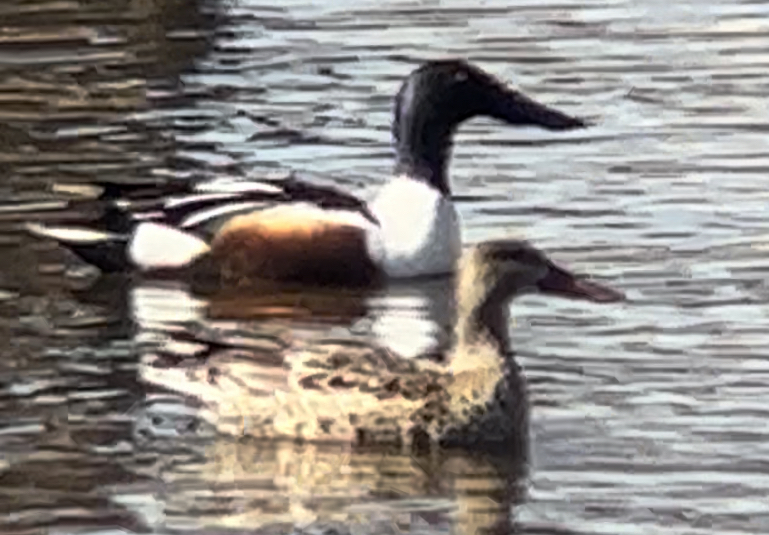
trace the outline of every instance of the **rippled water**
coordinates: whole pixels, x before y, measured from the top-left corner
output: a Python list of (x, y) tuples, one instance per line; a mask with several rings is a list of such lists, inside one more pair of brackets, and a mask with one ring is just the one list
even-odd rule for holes
[[(768, 396), (766, 254), (767, 88), (769, 2), (761, 1), (467, 2), (283, 2), (269, 6), (242, 0), (223, 5), (169, 1), (10, 1), (0, 6), (0, 245), (0, 371), (0, 526), (6, 531), (66, 533), (79, 529), (169, 532), (230, 527), (248, 531), (270, 523), (334, 522), (356, 533), (470, 532), (494, 524), (518, 533), (685, 534), (765, 533), (769, 527), (769, 455), (764, 398)], [(214, 438), (195, 426), (194, 409), (139, 380), (136, 340), (179, 321), (202, 322), (209, 315), (257, 332), (273, 324), (243, 319), (265, 302), (226, 298), (210, 304), (178, 285), (102, 279), (53, 245), (24, 239), (18, 229), (24, 220), (81, 219), (89, 214), (61, 210), (67, 195), (48, 186), (96, 179), (135, 180), (290, 172), (355, 188), (385, 181), (391, 168), (389, 123), (391, 100), (401, 78), (423, 58), (464, 55), (547, 103), (597, 122), (583, 132), (554, 134), (475, 121), (460, 130), (451, 176), (467, 242), (522, 233), (574, 268), (602, 277), (627, 291), (630, 301), (617, 307), (527, 298), (516, 303), (514, 340), (532, 392), (532, 466), (497, 466), (481, 459), (441, 458), (425, 465), (393, 454), (352, 454), (332, 448), (260, 447)], [(311, 305), (329, 320), (308, 331), (375, 338), (411, 355), (443, 343), (450, 314), (441, 285), (395, 289), (368, 302), (351, 298), (331, 308), (322, 296)]]

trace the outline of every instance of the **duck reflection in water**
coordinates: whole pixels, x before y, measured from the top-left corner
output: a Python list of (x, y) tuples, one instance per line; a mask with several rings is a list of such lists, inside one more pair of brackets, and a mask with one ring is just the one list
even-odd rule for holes
[[(513, 452), (504, 458), (468, 454), (464, 452), (439, 450), (425, 456), (413, 456), (389, 447), (351, 448), (345, 445), (254, 441), (249, 439), (234, 441), (220, 435), (204, 442), (193, 464), (179, 463), (167, 468), (165, 477), (167, 481), (195, 480), (195, 485), (168, 485), (161, 498), (165, 512), (164, 528), (175, 525), (207, 525), (206, 534), (215, 533), (217, 528), (242, 530), (246, 533), (291, 533), (293, 527), (303, 528), (303, 533), (396, 533), (451, 532), (459, 535), (490, 533), (505, 535), (515, 531), (515, 511), (526, 499), (526, 458)], [(215, 490), (200, 492), (202, 488)]]

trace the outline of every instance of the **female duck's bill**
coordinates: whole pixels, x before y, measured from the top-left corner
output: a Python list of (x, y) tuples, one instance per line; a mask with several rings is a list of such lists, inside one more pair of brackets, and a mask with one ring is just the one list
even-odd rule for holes
[(618, 302), (625, 298), (623, 293), (604, 285), (577, 276), (561, 267), (551, 265), (546, 276), (538, 281), (537, 288), (540, 293), (548, 293), (568, 297), (602, 303)]
[(300, 180), (251, 182), (240, 190), (191, 194), (189, 199), (175, 199), (151, 213), (135, 213), (130, 208), (109, 210), (109, 219), (90, 233), (68, 227), (29, 226), (30, 233), (56, 240), (88, 262), (106, 271), (138, 270), (148, 272), (200, 269), (232, 282), (265, 279), (324, 285), (372, 285), (387, 279), (437, 276), (451, 273), (461, 252), (461, 235), (457, 212), (450, 198), (451, 189), (447, 174), (454, 131), (462, 122), (476, 116), (488, 116), (515, 126), (529, 125), (552, 130), (567, 130), (586, 126), (586, 122), (539, 103), (509, 87), (481, 69), (462, 60), (427, 61), (408, 76), (396, 95), (393, 128), (397, 176), (382, 186), (370, 202), (334, 188), (316, 186)]

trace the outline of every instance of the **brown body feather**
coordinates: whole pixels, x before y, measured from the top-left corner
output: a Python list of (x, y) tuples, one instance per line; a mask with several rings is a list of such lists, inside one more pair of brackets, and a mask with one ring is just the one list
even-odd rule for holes
[(331, 219), (320, 219), (312, 212), (302, 217), (301, 212), (293, 210), (264, 210), (232, 218), (216, 235), (211, 244), (211, 260), (220, 267), (221, 276), (227, 281), (245, 281), (259, 278), (286, 281), (301, 281), (323, 285), (368, 286), (377, 284), (380, 279), (380, 272), (370, 257), (366, 243), (365, 228)]

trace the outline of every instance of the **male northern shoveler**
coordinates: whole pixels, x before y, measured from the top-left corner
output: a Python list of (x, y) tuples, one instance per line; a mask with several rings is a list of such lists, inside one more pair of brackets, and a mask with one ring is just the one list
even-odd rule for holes
[[(452, 273), (462, 248), (457, 212), (451, 200), (447, 171), (453, 135), (459, 124), (475, 116), (489, 116), (513, 125), (530, 125), (553, 130), (565, 130), (587, 126), (584, 121), (548, 107), (502, 84), (499, 80), (478, 67), (461, 60), (443, 60), (424, 63), (407, 77), (396, 96), (393, 131), (396, 153), (396, 176), (382, 187), (370, 203), (334, 188), (317, 186), (294, 179), (269, 182), (244, 182), (229, 191), (225, 189), (168, 201), (157, 213), (132, 214), (116, 207), (103, 229), (98, 231), (65, 227), (28, 226), (31, 233), (56, 240), (104, 271), (178, 269), (198, 264), (199, 260), (231, 279), (261, 278), (321, 283), (366, 284), (385, 278), (408, 278)], [(268, 201), (277, 201), (277, 205), (263, 206)]]
[(446, 366), (426, 359), (404, 358), (378, 346), (331, 343), (286, 348), (268, 364), (258, 364), (254, 356), (200, 358), (188, 366), (160, 367), (154, 359), (146, 360), (141, 372), (143, 379), (198, 398), (204, 405), (203, 417), (224, 434), (246, 434), (257, 438), (344, 442), (362, 445), (385, 443), (424, 446), (436, 443), (443, 446), (502, 446), (523, 437), (516, 436), (526, 431), (527, 406), (523, 381), (509, 344), (509, 301), (517, 295), (534, 291), (598, 302), (615, 302), (625, 298), (620, 291), (580, 278), (554, 263), (526, 241), (498, 240), (480, 244), (467, 252), (457, 273), (455, 343), (445, 357)]

